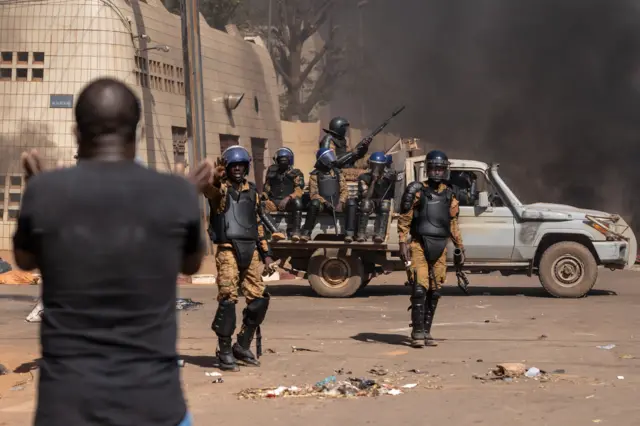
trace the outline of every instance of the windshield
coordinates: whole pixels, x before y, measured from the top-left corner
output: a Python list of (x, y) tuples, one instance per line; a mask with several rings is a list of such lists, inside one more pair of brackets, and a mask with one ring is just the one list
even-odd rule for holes
[(522, 206), (521, 202), (502, 178), (499, 174), (497, 170), (493, 171), (489, 170), (489, 179), (493, 181), (495, 187), (497, 192), (503, 197), (507, 198), (515, 206)]

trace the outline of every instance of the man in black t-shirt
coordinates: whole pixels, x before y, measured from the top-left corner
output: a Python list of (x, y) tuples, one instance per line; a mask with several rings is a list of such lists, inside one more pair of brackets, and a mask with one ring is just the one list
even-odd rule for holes
[(214, 165), (206, 161), (186, 179), (152, 171), (135, 163), (137, 131), (141, 112), (138, 99), (124, 84), (112, 79), (99, 79), (87, 86), (77, 99), (76, 112), (79, 163), (74, 167), (42, 173), (37, 153), (23, 154), (23, 160), (28, 181), (14, 239), (14, 255), (19, 268), (30, 270), (39, 268), (43, 277), (42, 296), (44, 307), (41, 329), (42, 354), (35, 426), (104, 425), (174, 426), (191, 424), (181, 388), (176, 347), (177, 332), (175, 302), (177, 273), (194, 274), (199, 268), (203, 254), (202, 236), (197, 191), (211, 179)]

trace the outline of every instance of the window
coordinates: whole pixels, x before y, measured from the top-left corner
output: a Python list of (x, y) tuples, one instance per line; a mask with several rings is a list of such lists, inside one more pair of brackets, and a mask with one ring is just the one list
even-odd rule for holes
[(21, 201), (21, 193), (9, 193), (9, 201), (12, 203), (20, 203)]
[(29, 53), (27, 52), (18, 52), (17, 55), (17, 63), (20, 64), (26, 64), (28, 63)]
[(187, 129), (183, 127), (172, 126), (171, 128), (172, 132), (174, 158), (174, 162), (178, 163), (185, 161), (185, 157), (187, 136)]
[(26, 68), (17, 68), (16, 71), (16, 81), (26, 81), (27, 79), (28, 73), (28, 69)]
[(17, 219), (19, 215), (19, 209), (9, 209), (8, 214), (9, 221), (10, 220), (17, 220)]
[(10, 176), (10, 185), (13, 186), (22, 186), (22, 176)]
[(12, 79), (13, 69), (9, 68), (1, 68), (0, 71), (0, 81), (11, 81)]
[(44, 69), (38, 69), (34, 68), (33, 70), (32, 68), (32, 81), (43, 81), (44, 73)]
[[(3, 190), (1, 193), (0, 191), (0, 203), (3, 203), (5, 199), (4, 195), (5, 195)], [(1, 214), (0, 216), (0, 221), (1, 219)]]
[(33, 55), (33, 64), (44, 64), (45, 56), (44, 52), (34, 52)]
[(13, 62), (13, 52), (1, 52), (0, 61), (0, 63), (5, 64), (12, 64)]

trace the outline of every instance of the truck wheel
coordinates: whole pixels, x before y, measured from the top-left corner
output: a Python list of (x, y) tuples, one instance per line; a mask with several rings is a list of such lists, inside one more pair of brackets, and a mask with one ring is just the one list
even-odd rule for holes
[(352, 296), (359, 289), (363, 282), (364, 268), (361, 259), (351, 256), (340, 256), (336, 253), (330, 253), (330, 251), (321, 249), (315, 252), (310, 260), (308, 268), (308, 280), (313, 290), (320, 296), (334, 298), (344, 298)]
[(539, 278), (542, 285), (548, 293), (555, 297), (570, 298), (577, 298), (585, 296), (596, 283), (598, 273), (597, 262), (588, 248), (579, 243), (566, 241), (553, 244), (542, 255), (539, 266)]

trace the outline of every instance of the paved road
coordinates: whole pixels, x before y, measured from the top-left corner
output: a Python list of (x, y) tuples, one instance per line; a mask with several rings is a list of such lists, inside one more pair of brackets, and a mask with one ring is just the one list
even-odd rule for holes
[[(417, 350), (407, 347), (408, 321), (408, 290), (400, 285), (402, 274), (393, 274), (376, 280), (356, 298), (334, 300), (314, 297), (305, 281), (271, 286), (272, 307), (264, 329), (266, 354), (261, 369), (244, 368), (240, 373), (222, 375), (225, 383), (214, 383), (204, 373), (214, 371), (215, 338), (209, 327), (216, 306), (214, 288), (201, 286), (181, 287), (181, 295), (205, 303), (200, 309), (181, 314), (179, 349), (187, 363), (183, 370), (184, 386), (198, 425), (232, 422), (235, 426), (294, 424), (321, 426), (333, 424), (376, 425), (527, 425), (585, 425), (589, 424), (640, 425), (640, 409), (636, 397), (640, 383), (640, 349), (639, 338), (640, 276), (637, 272), (602, 272), (598, 286), (586, 299), (560, 300), (546, 297), (535, 278), (471, 275), (472, 296), (462, 296), (455, 287), (447, 288), (434, 327), (434, 336), (441, 339), (439, 347)], [(419, 386), (404, 391), (403, 395), (348, 399), (288, 398), (251, 401), (237, 399), (236, 393), (247, 388), (313, 384), (342, 368), (353, 376), (386, 379), (397, 386), (416, 382)], [(22, 364), (24, 370), (37, 356), (37, 325), (23, 323), (38, 288), (0, 286), (0, 361), (13, 369)], [(29, 425), (35, 393), (33, 381), (28, 381), (21, 390), (7, 390), (19, 380), (30, 380), (30, 373), (0, 376), (0, 426)], [(548, 382), (531, 380), (483, 382), (472, 377), (484, 374), (499, 362), (521, 362), (547, 371), (566, 370)], [(373, 368), (384, 368), (390, 372), (382, 378), (368, 372)], [(292, 352), (291, 346), (308, 348), (319, 352)], [(597, 345), (616, 344), (612, 350), (597, 349)]]

